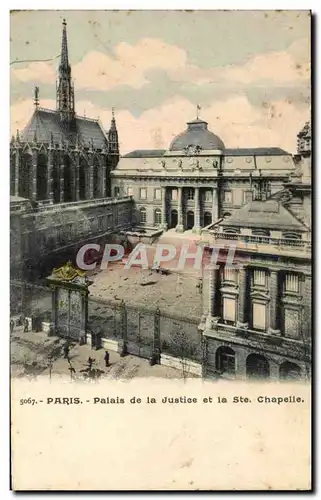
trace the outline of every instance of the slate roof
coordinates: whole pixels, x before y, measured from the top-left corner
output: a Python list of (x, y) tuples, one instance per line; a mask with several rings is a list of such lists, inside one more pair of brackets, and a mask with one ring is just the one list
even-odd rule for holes
[[(229, 148), (224, 150), (225, 156), (276, 156), (291, 155), (286, 151), (277, 147), (263, 147), (259, 148)], [(164, 155), (166, 151), (167, 150), (163, 149), (158, 150), (135, 150), (122, 156), (128, 158), (138, 158), (159, 157)]]
[(124, 155), (122, 156), (125, 158), (139, 158), (146, 157), (144, 158), (151, 157), (156, 157), (163, 156), (167, 150), (163, 149), (159, 149), (161, 150), (135, 150)]
[(61, 124), (59, 112), (52, 110), (42, 108), (38, 108), (34, 113), (29, 122), (23, 131), (21, 137), (22, 141), (30, 142), (34, 141), (36, 131), (37, 142), (49, 143), (51, 134), (53, 134), (54, 143), (59, 144), (63, 136), (65, 142), (69, 141), (75, 145), (77, 134), (79, 144), (88, 147), (93, 140), (93, 147), (99, 149), (103, 149), (108, 147), (108, 141), (105, 133), (98, 120), (76, 116), (75, 125), (75, 129), (71, 132), (66, 132)]
[(287, 155), (291, 154), (286, 151), (280, 148), (276, 147), (260, 147), (258, 148), (231, 148), (225, 149), (225, 155), (228, 156), (270, 156)]
[(229, 217), (221, 222), (219, 226), (228, 227), (249, 227), (275, 229), (298, 230), (304, 232), (308, 231), (308, 228), (302, 223), (279, 202), (276, 200), (271, 199), (264, 201), (253, 201), (236, 211)]

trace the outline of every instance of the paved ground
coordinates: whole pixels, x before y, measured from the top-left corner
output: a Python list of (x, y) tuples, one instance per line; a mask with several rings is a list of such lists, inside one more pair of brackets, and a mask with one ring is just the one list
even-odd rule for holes
[[(81, 380), (95, 378), (120, 379), (129, 379), (140, 377), (183, 378), (182, 371), (158, 365), (151, 367), (147, 360), (129, 355), (121, 359), (118, 353), (110, 352), (110, 366), (105, 368), (104, 355), (104, 350), (93, 351), (88, 345), (81, 346), (73, 345), (70, 351), (70, 363), (63, 356), (63, 347), (66, 341), (57, 337), (48, 337), (44, 332), (30, 332), (24, 333), (22, 327), (16, 327), (11, 338), (11, 373), (13, 377), (28, 377), (33, 378), (39, 375), (45, 375), (50, 376), (49, 355), (52, 360), (51, 376), (54, 378), (58, 376), (68, 375), (75, 380)], [(91, 371), (89, 371), (87, 361), (89, 356), (95, 359)], [(76, 371), (71, 374), (70, 368)]]
[(108, 269), (99, 272), (90, 278), (95, 282), (90, 287), (90, 296), (109, 300), (114, 299), (119, 300), (123, 299), (125, 303), (153, 307), (159, 307), (168, 313), (179, 314), (183, 317), (187, 315), (192, 316), (200, 316), (202, 308), (202, 299), (200, 291), (197, 286), (199, 280), (188, 275), (180, 275), (176, 274), (162, 275), (153, 271), (141, 269), (137, 267), (133, 267), (127, 270), (120, 264), (111, 264)]
[[(178, 273), (174, 271), (178, 263), (182, 244), (189, 244), (189, 252), (196, 252), (195, 240), (199, 239), (195, 234), (179, 235), (172, 231), (168, 231), (160, 238), (159, 243), (170, 244), (176, 246), (176, 255), (171, 261), (162, 263), (160, 266), (173, 271), (168, 275), (157, 273), (149, 269), (144, 269), (140, 266), (125, 269), (124, 263), (109, 263), (107, 270), (99, 270), (91, 276), (93, 283), (90, 287), (90, 295), (98, 298), (119, 300), (123, 299), (126, 303), (154, 307), (159, 307), (168, 313), (200, 317), (202, 312), (202, 297), (200, 291), (197, 287), (202, 271), (194, 268), (194, 259), (187, 259), (183, 271)], [(145, 247), (149, 266), (152, 267), (156, 246)]]

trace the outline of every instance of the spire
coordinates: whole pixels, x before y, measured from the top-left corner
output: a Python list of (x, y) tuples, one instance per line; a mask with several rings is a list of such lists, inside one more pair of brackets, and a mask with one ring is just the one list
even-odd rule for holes
[(62, 37), (61, 56), (60, 69), (63, 68), (69, 71), (70, 74), (70, 67), (68, 57), (68, 49), (67, 36), (67, 32), (66, 28), (67, 24), (65, 19), (63, 19), (63, 23), (62, 24), (63, 26)]
[(65, 19), (63, 21), (61, 52), (61, 56), (57, 86), (57, 109), (60, 113), (61, 120), (69, 125), (74, 120), (75, 112), (74, 107), (74, 89), (71, 78), (71, 68), (69, 62), (68, 53), (67, 30), (66, 26), (67, 26)]
[(114, 107), (112, 107), (112, 113), (111, 128), (110, 130), (116, 130), (116, 126), (115, 117)]
[(34, 104), (36, 109), (38, 109), (39, 105), (39, 87), (37, 86), (35, 86), (34, 91)]
[(109, 148), (109, 152), (113, 154), (118, 154), (119, 152), (118, 133), (116, 125), (114, 108), (112, 108), (112, 116), (110, 129), (108, 133)]

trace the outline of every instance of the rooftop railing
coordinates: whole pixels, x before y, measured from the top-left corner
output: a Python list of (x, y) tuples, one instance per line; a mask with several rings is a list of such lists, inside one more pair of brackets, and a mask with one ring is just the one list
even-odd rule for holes
[(224, 240), (229, 241), (240, 242), (251, 245), (251, 244), (258, 245), (268, 245), (276, 247), (280, 249), (283, 248), (291, 248), (308, 252), (311, 251), (311, 241), (301, 240), (302, 239), (280, 238), (274, 238), (266, 236), (246, 235), (242, 234), (224, 233), (225, 232), (212, 231), (210, 234), (214, 235), (215, 240)]

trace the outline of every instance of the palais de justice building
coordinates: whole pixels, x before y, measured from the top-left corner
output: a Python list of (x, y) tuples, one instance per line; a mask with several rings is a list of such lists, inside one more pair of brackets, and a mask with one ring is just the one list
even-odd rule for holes
[(279, 191), (296, 167), (291, 154), (279, 148), (263, 148), (231, 149), (226, 147), (221, 139), (209, 130), (206, 122), (198, 118), (187, 123), (187, 129), (176, 137), (169, 146), (168, 150), (140, 150), (131, 152), (121, 157), (116, 169), (111, 172), (113, 196), (132, 195), (135, 201), (138, 221), (148, 226), (160, 225), (163, 229), (174, 228), (180, 232), (190, 229), (200, 234), (202, 228), (218, 221), (222, 216), (234, 213), (251, 200), (255, 191), (263, 180), (266, 185), (267, 196)]
[(122, 157), (112, 175), (113, 196), (130, 195), (135, 199), (137, 221), (142, 225), (175, 228), (179, 233), (190, 229), (199, 235), (199, 242), (224, 249), (235, 247), (239, 269), (229, 269), (223, 264), (203, 276), (203, 315), (200, 326), (203, 337), (203, 374), (245, 378), (258, 375), (264, 378), (298, 378), (309, 375), (311, 355), (311, 128), (308, 122), (298, 135), (297, 154), (293, 155), (279, 148), (228, 149), (220, 138), (208, 130), (208, 123), (198, 118), (187, 123), (187, 129), (174, 139), (167, 150), (134, 151)]

